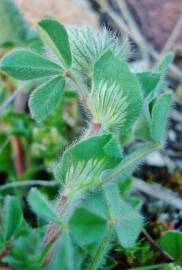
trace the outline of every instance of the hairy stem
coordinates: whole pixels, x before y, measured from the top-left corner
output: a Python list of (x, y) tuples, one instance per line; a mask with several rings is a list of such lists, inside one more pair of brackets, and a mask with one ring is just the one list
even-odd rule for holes
[(1, 186), (0, 188), (0, 192), (4, 191), (4, 190), (16, 188), (20, 187), (33, 186), (48, 186), (53, 187), (59, 184), (61, 184), (57, 181), (53, 181), (55, 180), (50, 181), (49, 179), (49, 181), (43, 180), (27, 180), (25, 181), (16, 181), (12, 183), (7, 183)]
[(104, 255), (107, 251), (108, 245), (110, 240), (112, 236), (113, 230), (113, 224), (110, 224), (110, 225), (107, 232), (106, 232), (105, 236), (98, 247), (95, 255), (92, 261), (87, 270), (95, 270), (99, 268), (97, 267), (99, 267)]

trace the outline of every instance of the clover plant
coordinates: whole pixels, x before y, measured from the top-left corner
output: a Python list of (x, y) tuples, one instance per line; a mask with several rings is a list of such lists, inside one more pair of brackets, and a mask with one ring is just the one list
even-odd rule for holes
[[(40, 123), (57, 107), (65, 91), (75, 90), (80, 99), (81, 105), (87, 116), (87, 125), (79, 138), (65, 150), (61, 157), (55, 164), (53, 172), (55, 177), (60, 184), (60, 188), (55, 203), (50, 202), (38, 189), (32, 188), (28, 195), (29, 205), (41, 221), (48, 223), (46, 230), (42, 235), (38, 229), (32, 229), (31, 237), (36, 236), (39, 240), (38, 253), (36, 244), (30, 252), (26, 244), (22, 247), (21, 236), (18, 244), (22, 253), (31, 254), (29, 258), (18, 260), (19, 253), (16, 249), (3, 259), (16, 269), (76, 270), (80, 269), (95, 270), (104, 267), (105, 260), (114, 240), (118, 241), (122, 247), (128, 249), (134, 245), (144, 225), (144, 220), (140, 212), (140, 201), (132, 198), (129, 194), (131, 180), (128, 177), (147, 155), (164, 145), (167, 122), (172, 98), (171, 92), (164, 91), (161, 95), (161, 90), (165, 90), (164, 76), (168, 65), (172, 60), (173, 56), (169, 52), (154, 69), (136, 73), (132, 72), (126, 57), (127, 47), (127, 39), (122, 43), (114, 36), (106, 30), (99, 32), (89, 28), (65, 27), (52, 18), (44, 18), (38, 24), (38, 29), (44, 48), (24, 48), (13, 50), (2, 58), (0, 64), (1, 70), (18, 80), (37, 80), (39, 85), (31, 94), (29, 100), (29, 107), (33, 118)], [(21, 216), (18, 204), (14, 198), (10, 197), (7, 204), (10, 211), (6, 218), (7, 229), (1, 239), (9, 240), (15, 234), (20, 233), (22, 226), (25, 231), (30, 229)], [(9, 221), (10, 213), (13, 212), (13, 227)]]

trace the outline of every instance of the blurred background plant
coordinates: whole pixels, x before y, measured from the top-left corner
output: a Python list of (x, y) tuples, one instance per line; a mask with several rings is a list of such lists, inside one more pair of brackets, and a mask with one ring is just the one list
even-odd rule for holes
[[(182, 191), (182, 175), (181, 171), (182, 147), (182, 121), (181, 113), (182, 109), (181, 42), (182, 6), (180, 1), (161, 1), (157, 4), (153, 1), (96, 0), (84, 1), (78, 0), (62, 1), (25, 1), (17, 0), (17, 6), (13, 0), (0, 0), (0, 32), (0, 56), (2, 56), (13, 48), (24, 47), (30, 47), (40, 52), (42, 48), (35, 27), (36, 21), (46, 15), (53, 16), (64, 22), (82, 25), (90, 25), (97, 28), (104, 24), (120, 36), (129, 36), (131, 47), (136, 52), (132, 55), (127, 54), (133, 70), (139, 71), (143, 68), (148, 68), (159, 62), (163, 53), (169, 50), (173, 50), (176, 56), (173, 64), (171, 64), (167, 79), (169, 83), (169, 88), (175, 93), (174, 104), (170, 118), (167, 142), (165, 149), (148, 157), (145, 162), (135, 173), (134, 189), (131, 194), (144, 201), (142, 209), (146, 218), (148, 235), (142, 235), (133, 250), (125, 250), (115, 243), (103, 269), (175, 269), (181, 269), (182, 244), (181, 235), (165, 236), (165, 232), (171, 230), (181, 230), (181, 223), (182, 203), (179, 197)], [(20, 223), (7, 235), (5, 253), (13, 243), (13, 253), (17, 259), (21, 257), (25, 258), (27, 253), (32, 254), (30, 259), (35, 258), (43, 233), (42, 229), (34, 231), (34, 226), (37, 226), (35, 217), (27, 205), (25, 198), (30, 186), (40, 185), (42, 191), (52, 199), (57, 192), (57, 188), (51, 172), (54, 162), (61, 154), (65, 147), (80, 135), (84, 111), (80, 107), (77, 95), (72, 91), (66, 92), (57, 109), (39, 126), (30, 116), (27, 104), (28, 96), (38, 83), (36, 80), (30, 83), (19, 82), (0, 72), (0, 203), (12, 208), (22, 218)], [(167, 263), (163, 266), (155, 266), (163, 262), (160, 251), (159, 246), (166, 251), (177, 260), (176, 264)], [(1, 226), (4, 226), (4, 220), (12, 222), (14, 215), (12, 210), (12, 216), (5, 218), (5, 208), (1, 207)], [(175, 242), (176, 236), (179, 242), (170, 249), (166, 242)], [(29, 243), (37, 243), (37, 249), (31, 250)], [(8, 262), (0, 264), (0, 269), (7, 266)], [(43, 250), (41, 256), (47, 255), (47, 250)], [(35, 261), (43, 260), (43, 257), (37, 257)], [(24, 259), (24, 267), (29, 263)], [(2, 254), (0, 245), (0, 261)], [(18, 265), (13, 269), (21, 269)], [(12, 194), (16, 197), (6, 197)], [(176, 246), (178, 251), (174, 254)], [(13, 241), (8, 240), (13, 236)], [(16, 265), (16, 261), (11, 263)]]

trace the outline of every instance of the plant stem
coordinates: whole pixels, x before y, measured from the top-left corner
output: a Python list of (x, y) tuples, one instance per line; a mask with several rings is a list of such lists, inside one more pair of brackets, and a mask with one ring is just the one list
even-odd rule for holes
[(31, 186), (55, 186), (59, 184), (59, 182), (57, 181), (52, 181), (36, 180), (27, 180), (25, 181), (17, 181), (12, 183), (8, 183), (1, 186), (0, 188), (0, 192), (1, 192), (8, 189), (20, 187)]
[(4, 248), (0, 253), (0, 260), (1, 262), (3, 258), (8, 255), (9, 252), (11, 247), (9, 243), (7, 243)]
[(107, 232), (106, 232), (105, 236), (100, 244), (92, 261), (87, 270), (94, 270), (98, 269), (99, 266), (104, 255), (107, 250), (108, 244), (112, 235), (113, 231), (113, 224), (110, 224), (110, 225)]

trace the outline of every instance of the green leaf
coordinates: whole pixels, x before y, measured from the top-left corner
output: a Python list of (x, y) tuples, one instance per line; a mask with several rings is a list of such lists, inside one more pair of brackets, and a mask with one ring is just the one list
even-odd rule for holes
[[(67, 149), (64, 154), (62, 160), (61, 169), (64, 175), (64, 173), (66, 173), (70, 166), (70, 160), (72, 164), (81, 161), (88, 161), (92, 159), (95, 160), (103, 160), (105, 163), (105, 168), (112, 168), (121, 161), (122, 157), (122, 153), (117, 141), (113, 141), (116, 139), (110, 134), (103, 134), (105, 135), (101, 135), (93, 136), (74, 145)], [(113, 152), (111, 150), (112, 148)]]
[(152, 117), (151, 130), (152, 138), (157, 142), (162, 143), (160, 144), (164, 143), (166, 130), (168, 117), (169, 117), (169, 112), (172, 100), (172, 93), (168, 92), (161, 95), (157, 98), (152, 108)]
[(170, 231), (166, 231), (161, 237), (159, 243), (161, 248), (167, 252), (173, 257), (177, 260), (181, 258), (182, 258), (182, 232), (173, 230), (168, 230)]
[(34, 212), (40, 217), (46, 220), (47, 221), (53, 221), (59, 224), (62, 224), (62, 220), (61, 218), (56, 212), (51, 204), (36, 188), (32, 188), (29, 193), (28, 196), (28, 200), (29, 204)]
[(83, 246), (88, 245), (99, 242), (101, 240), (105, 233), (108, 227), (106, 220), (84, 208), (77, 208), (72, 216), (69, 221), (69, 225), (70, 231), (74, 238), (75, 238), (79, 245)]
[(91, 77), (93, 67), (95, 63), (101, 55), (102, 56), (109, 48), (113, 53), (114, 55), (120, 59), (125, 59), (126, 57), (129, 45), (127, 37), (122, 44), (118, 38), (105, 28), (102, 29), (102, 31), (96, 31), (96, 30), (86, 26), (85, 27), (69, 26), (67, 29), (69, 37), (71, 47), (73, 54), (73, 58), (74, 66), (77, 70), (81, 71), (81, 75), (83, 74), (87, 77)]
[(118, 188), (114, 185), (109, 185), (104, 189), (105, 191), (106, 197), (110, 211), (111, 215), (111, 219), (114, 219), (116, 223), (116, 232), (121, 245), (125, 248), (129, 248), (133, 246), (135, 243), (139, 234), (140, 233), (143, 226), (143, 219), (141, 215), (129, 204), (121, 198)]
[(56, 249), (49, 266), (47, 270), (75, 270), (77, 269), (76, 264), (77, 264), (77, 260), (75, 260), (74, 247), (74, 245), (69, 234), (65, 232), (57, 242), (56, 245)]
[(144, 72), (138, 73), (136, 74), (137, 78), (138, 79), (141, 86), (142, 93), (144, 98), (145, 98), (155, 89), (158, 84), (160, 80), (160, 73), (156, 73), (147, 71), (148, 72)]
[(68, 37), (68, 35), (64, 26), (57, 21), (53, 19), (49, 18), (45, 18), (38, 23), (40, 35), (42, 39), (56, 55), (60, 61), (64, 63), (65, 67), (70, 67), (72, 62), (72, 59), (70, 47)]
[(104, 147), (105, 153), (110, 157), (121, 159), (123, 157), (123, 153), (122, 150), (120, 146), (120, 144), (116, 137), (113, 136), (109, 141)]
[(29, 106), (33, 117), (39, 122), (40, 122), (45, 119), (48, 114), (56, 107), (60, 100), (63, 94), (65, 83), (65, 79), (62, 77), (56, 77), (46, 82), (33, 91), (29, 100)]
[(36, 53), (30, 50), (22, 49), (17, 49), (5, 55), (2, 59), (0, 63), (0, 68), (5, 72), (16, 79), (23, 80), (29, 80), (43, 77), (47, 77), (55, 75), (59, 75), (63, 73), (63, 71), (61, 67)]
[(103, 180), (103, 184), (105, 184), (111, 181), (118, 180), (119, 180), (131, 174), (136, 167), (137, 166), (140, 164), (147, 155), (159, 148), (160, 145), (157, 143), (152, 142), (148, 142), (140, 145), (131, 153), (126, 156), (125, 157), (113, 170), (109, 170), (111, 171), (105, 173), (102, 178)]
[(109, 214), (107, 205), (104, 194), (102, 191), (95, 192), (94, 190), (94, 192), (89, 194), (82, 202), (81, 206), (82, 206), (88, 210), (89, 211), (93, 213), (106, 220), (108, 220), (109, 216)]
[(166, 72), (169, 65), (170, 64), (171, 64), (174, 58), (174, 54), (173, 52), (169, 52), (165, 54), (157, 65), (154, 70), (158, 72), (160, 72), (164, 74)]
[(6, 211), (5, 218), (5, 240), (10, 240), (10, 239), (16, 232), (21, 223), (22, 219), (22, 213), (21, 208), (19, 203), (15, 197), (12, 197), (8, 196), (5, 203), (5, 213)]
[(127, 198), (131, 192), (132, 188), (132, 182), (133, 182), (131, 177), (128, 177), (120, 181), (118, 185), (120, 193), (123, 197)]
[(94, 69), (94, 83), (90, 99), (88, 103), (95, 122), (101, 123), (103, 129), (119, 129), (121, 133), (125, 133), (132, 125), (135, 121), (139, 115), (141, 111), (141, 102), (142, 102), (140, 86), (136, 76), (132, 73), (130, 71), (127, 64), (122, 60), (115, 57), (111, 51), (107, 51), (104, 55), (103, 54), (95, 64)]
[[(149, 121), (147, 121), (147, 120), (143, 115), (139, 117), (136, 122), (133, 129), (134, 134), (134, 138), (138, 138), (143, 140), (146, 141), (150, 141), (151, 139), (150, 125), (149, 124), (151, 120), (149, 116)], [(150, 117), (150, 112), (149, 115)]]

